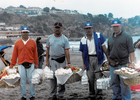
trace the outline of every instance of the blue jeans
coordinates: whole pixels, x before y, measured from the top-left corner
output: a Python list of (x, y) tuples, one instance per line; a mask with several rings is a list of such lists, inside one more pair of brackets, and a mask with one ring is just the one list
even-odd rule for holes
[(30, 68), (26, 69), (25, 69), (23, 65), (18, 65), (18, 70), (21, 78), (20, 81), (20, 82), (21, 96), (25, 98), (26, 98), (26, 77), (28, 80), (30, 92), (30, 97), (35, 97), (35, 84), (34, 86), (31, 82), (31, 72), (33, 71), (34, 67), (34, 63), (33, 63)]
[(129, 86), (125, 84), (120, 76), (116, 74), (114, 74), (114, 70), (119, 69), (125, 66), (115, 67), (111, 67), (110, 65), (110, 69), (111, 81), (111, 86), (113, 90), (113, 98), (111, 99), (118, 99), (127, 100), (131, 100), (131, 93), (130, 86)]

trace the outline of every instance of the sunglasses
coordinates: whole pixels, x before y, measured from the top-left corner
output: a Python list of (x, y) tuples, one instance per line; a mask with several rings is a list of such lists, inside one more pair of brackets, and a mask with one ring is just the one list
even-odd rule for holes
[(61, 27), (62, 27), (62, 24), (58, 22), (57, 21), (54, 25), (54, 26), (58, 26), (57, 25)]
[(91, 27), (87, 28), (84, 29), (91, 29)]
[(24, 33), (30, 33), (28, 32), (21, 32)]

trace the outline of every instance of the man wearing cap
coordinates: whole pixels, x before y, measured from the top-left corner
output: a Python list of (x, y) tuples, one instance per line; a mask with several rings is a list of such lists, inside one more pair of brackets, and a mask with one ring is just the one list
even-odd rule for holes
[[(123, 67), (125, 67), (126, 64), (130, 62), (131, 63), (130, 67), (134, 68), (135, 64), (134, 66), (134, 48), (133, 44), (132, 37), (126, 33), (125, 34), (122, 30), (121, 32), (121, 21), (117, 19), (112, 21), (112, 25), (111, 25), (114, 32), (113, 35), (108, 38), (108, 48), (107, 53), (109, 57), (110, 72), (111, 78), (111, 84), (113, 91), (113, 95), (112, 99), (115, 100), (131, 100), (131, 94), (130, 87), (123, 82), (122, 78), (118, 75), (113, 73), (115, 71), (113, 70), (119, 69)], [(129, 58), (130, 56), (130, 60)], [(114, 61), (116, 62), (113, 62)]]
[(91, 23), (86, 23), (84, 27), (84, 29), (86, 33), (86, 35), (81, 39), (80, 44), (80, 49), (79, 49), (82, 53), (83, 65), (83, 69), (86, 69), (87, 70), (87, 74), (89, 82), (89, 100), (94, 100), (96, 99), (96, 95), (98, 95), (98, 92), (94, 90), (96, 90), (96, 80), (97, 78), (94, 71), (97, 69), (99, 69), (99, 65), (105, 60), (104, 53), (106, 54), (107, 48), (106, 50), (105, 42), (106, 40), (102, 34), (98, 32), (93, 32), (93, 27)]
[(22, 96), (21, 100), (26, 100), (27, 95), (26, 94), (26, 79), (27, 77), (28, 81), (30, 88), (29, 87), (30, 91), (30, 100), (35, 100), (35, 84), (34, 86), (31, 82), (31, 72), (38, 67), (38, 60), (37, 49), (36, 42), (28, 37), (29, 33), (29, 28), (27, 27), (23, 27), (22, 26), (21, 31), (22, 38), (16, 41), (14, 47), (12, 56), (11, 61), (10, 68), (13, 68), (14, 64), (15, 66), (18, 58), (18, 70), (21, 78), (20, 80), (21, 96)]
[[(50, 35), (47, 40), (46, 45), (47, 50), (46, 53), (46, 66), (49, 66), (51, 70), (55, 71), (60, 68), (64, 68), (66, 67), (66, 63), (65, 58), (67, 59), (67, 67), (71, 67), (70, 62), (69, 48), (70, 49), (68, 38), (61, 33), (62, 29), (62, 24), (60, 22), (56, 22), (54, 25), (54, 34)], [(50, 81), (51, 88), (50, 92), (50, 96), (48, 100), (57, 100), (56, 93), (57, 95), (57, 81), (55, 75), (53, 80), (52, 78)], [(58, 96), (59, 100), (63, 100), (64, 99), (65, 85), (65, 84), (63, 85), (59, 85)]]

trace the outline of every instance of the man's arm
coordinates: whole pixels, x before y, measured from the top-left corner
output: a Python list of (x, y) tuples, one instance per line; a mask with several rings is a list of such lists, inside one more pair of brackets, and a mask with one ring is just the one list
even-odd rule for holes
[(49, 66), (49, 48), (47, 46), (46, 55), (46, 66)]
[(107, 54), (107, 49), (105, 45), (102, 46), (103, 51), (105, 54), (107, 58), (108, 66), (108, 70), (109, 68), (109, 58)]
[(108, 60), (107, 49), (105, 45), (102, 46), (103, 51), (105, 54)]
[(84, 71), (86, 68), (84, 61), (83, 53), (82, 52), (82, 56), (83, 66)]
[(67, 66), (68, 68), (71, 67), (70, 62), (70, 58), (69, 49), (66, 49), (65, 52), (66, 57), (68, 65)]
[(8, 68), (14, 68), (12, 67), (16, 64), (18, 55), (18, 48), (17, 50), (16, 45), (15, 43), (14, 47), (11, 60), (10, 67)]

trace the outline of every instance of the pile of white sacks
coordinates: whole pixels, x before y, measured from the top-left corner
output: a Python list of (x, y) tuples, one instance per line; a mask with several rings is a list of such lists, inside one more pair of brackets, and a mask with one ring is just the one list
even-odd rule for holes
[(32, 73), (32, 83), (35, 84), (41, 84), (44, 79), (52, 79), (53, 77), (53, 71), (51, 70), (50, 69), (47, 65), (44, 69), (35, 69)]

